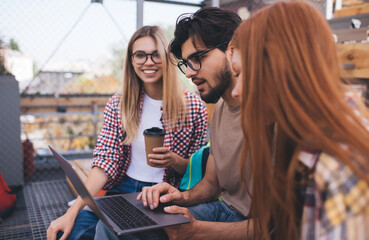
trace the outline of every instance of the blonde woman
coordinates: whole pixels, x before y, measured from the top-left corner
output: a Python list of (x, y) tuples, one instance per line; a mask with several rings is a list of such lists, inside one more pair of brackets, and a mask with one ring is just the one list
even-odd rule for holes
[[(96, 194), (102, 189), (107, 189), (109, 194), (119, 193), (138, 192), (145, 186), (150, 186), (159, 182), (167, 182), (178, 188), (182, 176), (186, 169), (189, 156), (205, 144), (207, 124), (207, 114), (205, 105), (196, 95), (182, 90), (175, 66), (171, 62), (171, 54), (167, 52), (168, 41), (163, 32), (157, 26), (144, 26), (135, 32), (129, 42), (124, 69), (124, 76), (122, 93), (113, 95), (107, 104), (104, 113), (104, 124), (98, 138), (94, 154), (93, 168), (86, 182), (86, 186), (92, 195)], [(86, 205), (79, 196), (74, 204), (69, 208), (66, 214), (51, 223), (47, 232), (48, 239), (54, 239), (58, 236), (65, 240), (69, 235), (69, 239), (93, 238), (98, 220), (97, 216), (90, 212), (81, 209)], [(150, 161), (159, 167), (147, 166), (143, 130), (152, 127), (158, 127), (165, 130), (164, 147), (154, 148), (155, 154), (149, 155)]]
[(245, 177), (246, 163), (250, 158), (253, 184), (252, 189), (252, 219), (247, 230), (252, 239), (326, 239), (369, 239), (369, 134), (368, 109), (350, 91), (340, 78), (340, 70), (335, 43), (328, 24), (317, 9), (305, 2), (304, 1), (280, 2), (265, 8), (240, 25), (231, 41), (234, 46), (232, 67), (238, 79), (232, 95), (241, 99), (242, 127), (246, 141), (245, 141), (241, 168)]

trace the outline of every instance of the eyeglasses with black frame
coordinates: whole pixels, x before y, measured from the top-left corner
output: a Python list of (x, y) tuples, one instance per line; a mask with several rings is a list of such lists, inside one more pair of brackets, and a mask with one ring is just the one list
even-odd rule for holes
[(155, 51), (150, 54), (146, 53), (143, 51), (137, 51), (132, 54), (133, 59), (136, 64), (141, 65), (145, 64), (148, 58), (148, 56), (150, 56), (153, 63), (158, 64), (162, 63), (162, 61), (158, 52), (156, 51)]
[(195, 53), (190, 55), (187, 59), (187, 60), (184, 59), (179, 61), (177, 65), (183, 74), (186, 74), (187, 67), (189, 66), (192, 70), (197, 71), (198, 71), (201, 69), (202, 65), (200, 60), (202, 56), (211, 51), (223, 45), (228, 44), (227, 42), (224, 42), (212, 48), (199, 53)]

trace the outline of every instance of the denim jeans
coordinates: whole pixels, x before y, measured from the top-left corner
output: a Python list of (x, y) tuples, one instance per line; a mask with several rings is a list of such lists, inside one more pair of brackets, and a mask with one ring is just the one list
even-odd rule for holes
[[(81, 210), (77, 216), (72, 231), (68, 237), (69, 240), (77, 240), (90, 239), (94, 239), (95, 233), (95, 229), (99, 219), (94, 213), (85, 210)], [(121, 183), (114, 188), (108, 191), (106, 195), (111, 195), (123, 193), (140, 192), (144, 186), (151, 186), (157, 183), (142, 182), (135, 180), (127, 176), (125, 176)], [(58, 232), (58, 238), (61, 238), (62, 232)]]
[[(224, 201), (215, 201), (213, 202), (200, 204), (195, 206), (189, 207), (188, 208), (195, 219), (203, 221), (222, 222), (233, 222), (242, 221), (247, 219), (236, 211), (228, 206)], [(127, 240), (134, 240), (157, 239), (166, 239), (168, 238), (164, 230), (160, 229), (155, 231), (151, 231), (143, 232), (137, 234), (133, 234), (125, 235), (119, 237), (112, 232), (101, 220), (97, 225), (96, 230), (95, 240), (105, 239), (114, 240), (122, 239)]]
[(242, 215), (235, 210), (230, 207), (223, 201), (215, 201), (213, 202), (205, 203), (190, 207), (188, 207), (189, 210), (194, 217), (195, 219), (203, 221), (222, 222), (234, 222), (246, 220), (247, 218)]

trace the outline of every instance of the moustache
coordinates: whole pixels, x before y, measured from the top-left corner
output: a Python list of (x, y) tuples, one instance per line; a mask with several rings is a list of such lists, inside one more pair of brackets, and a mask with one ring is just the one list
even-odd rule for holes
[(194, 77), (195, 78), (191, 78), (191, 80), (192, 82), (197, 81), (201, 81), (206, 82), (206, 79), (202, 78)]

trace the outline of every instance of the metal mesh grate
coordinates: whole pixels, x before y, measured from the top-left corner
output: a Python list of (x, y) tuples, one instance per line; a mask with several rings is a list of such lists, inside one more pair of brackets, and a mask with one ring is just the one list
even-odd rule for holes
[(0, 239), (34, 240), (46, 239), (46, 231), (51, 221), (64, 214), (68, 207), (67, 202), (72, 200), (74, 196), (67, 185), (66, 181), (64, 180), (58, 180), (28, 183), (24, 187), (22, 192), (18, 193), (17, 207), (13, 214), (0, 225)]
[(32, 239), (32, 235), (31, 230), (29, 223), (26, 205), (25, 203), (23, 191), (20, 191), (17, 195), (16, 209), (9, 217), (5, 219), (5, 221), (0, 224), (0, 239), (8, 240), (9, 239), (26, 240)]
[(34, 182), (24, 189), (25, 200), (26, 202), (28, 215), (32, 233), (34, 240), (39, 239), (46, 239), (46, 231), (51, 221), (64, 214), (68, 207), (67, 202), (72, 200), (73, 196), (68, 187), (65, 180), (56, 180), (54, 181)]

